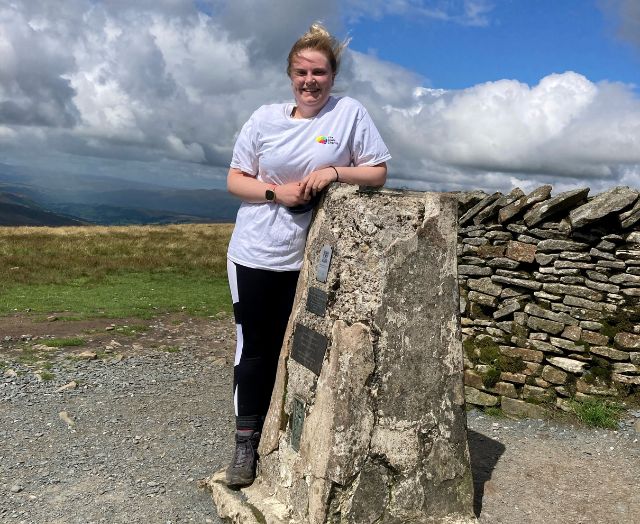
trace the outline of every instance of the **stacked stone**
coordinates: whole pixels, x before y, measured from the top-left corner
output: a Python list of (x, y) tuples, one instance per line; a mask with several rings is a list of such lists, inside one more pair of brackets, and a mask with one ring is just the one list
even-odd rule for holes
[(460, 198), (458, 269), (465, 359), (466, 398), (469, 403), (485, 406), (501, 406), (507, 413), (541, 416), (544, 404), (554, 404), (566, 410), (569, 398), (583, 399), (600, 396), (621, 396), (634, 393), (640, 384), (640, 324), (633, 324), (640, 316), (640, 200), (638, 191), (625, 187), (617, 187), (589, 199), (589, 188), (572, 190), (551, 197), (551, 186), (545, 185), (528, 194), (516, 188), (508, 194), (464, 194)]

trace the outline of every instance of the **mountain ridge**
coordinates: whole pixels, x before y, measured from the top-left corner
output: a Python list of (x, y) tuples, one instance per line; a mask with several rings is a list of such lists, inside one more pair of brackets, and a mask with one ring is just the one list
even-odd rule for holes
[(36, 203), (20, 195), (4, 192), (0, 192), (0, 226), (63, 226), (86, 225), (86, 222), (75, 217), (64, 214), (57, 213), (41, 207)]
[[(0, 163), (0, 193), (8, 195), (2, 213), (3, 225), (69, 225), (73, 223), (92, 223), (102, 225), (156, 224), (211, 222), (234, 222), (240, 201), (225, 191), (218, 189), (183, 189), (154, 184), (102, 176), (65, 175), (57, 173), (42, 175), (27, 173), (22, 175), (10, 166)], [(65, 217), (72, 222), (66, 224)]]

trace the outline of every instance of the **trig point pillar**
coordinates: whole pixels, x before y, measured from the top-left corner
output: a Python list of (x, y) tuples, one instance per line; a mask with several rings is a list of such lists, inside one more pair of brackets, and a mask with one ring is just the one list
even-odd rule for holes
[(347, 523), (351, 524), (474, 523), (472, 479), (466, 437), (456, 255), (457, 203), (452, 195), (385, 190), (369, 191), (341, 185), (330, 189), (311, 227), (296, 299), (283, 348), (278, 375), (259, 450), (261, 455), (256, 482), (251, 487), (235, 492), (225, 487), (223, 471), (207, 481), (220, 514), (235, 523), (300, 524)]

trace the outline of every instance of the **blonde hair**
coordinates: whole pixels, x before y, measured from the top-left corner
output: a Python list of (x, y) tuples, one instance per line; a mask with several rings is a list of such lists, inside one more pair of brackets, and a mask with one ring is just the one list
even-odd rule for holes
[(334, 75), (338, 73), (341, 55), (343, 51), (349, 43), (350, 39), (348, 38), (341, 42), (336, 39), (321, 23), (317, 22), (311, 25), (308, 31), (295, 42), (290, 51), (287, 60), (287, 75), (291, 76), (292, 62), (295, 56), (304, 50), (310, 49), (322, 52), (328, 59)]

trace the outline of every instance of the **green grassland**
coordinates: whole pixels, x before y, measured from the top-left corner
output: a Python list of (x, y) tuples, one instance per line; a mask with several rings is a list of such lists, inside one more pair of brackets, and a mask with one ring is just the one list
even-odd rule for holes
[(232, 310), (226, 278), (226, 249), (233, 226), (226, 224), (190, 224), (186, 225), (106, 227), (0, 227), (0, 315), (29, 310), (34, 314), (65, 313), (65, 318), (118, 317), (132, 316), (148, 318), (162, 312), (183, 311), (197, 315), (209, 315)]

